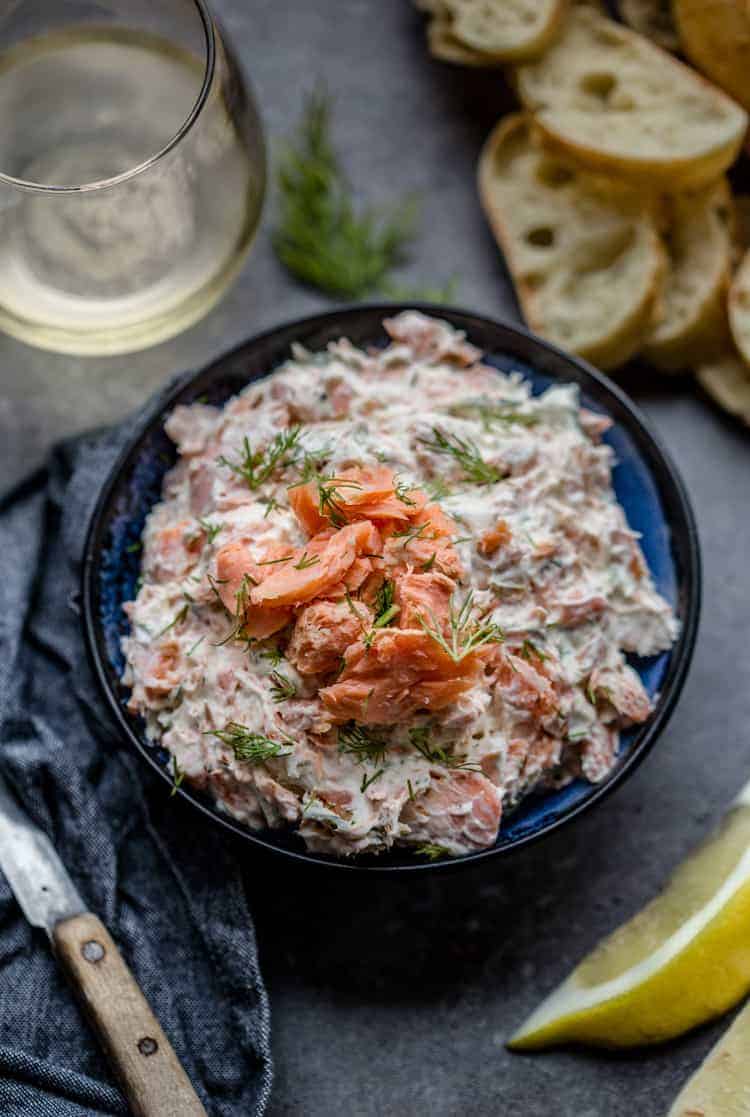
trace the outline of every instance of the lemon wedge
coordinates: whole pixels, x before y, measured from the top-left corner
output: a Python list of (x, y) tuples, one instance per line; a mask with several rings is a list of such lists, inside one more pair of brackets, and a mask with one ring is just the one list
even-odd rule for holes
[(687, 1082), (669, 1110), (668, 1117), (747, 1117), (750, 1113), (750, 1006), (744, 1008), (724, 1035), (709, 1053), (700, 1068)]
[(675, 1036), (729, 1009), (750, 990), (750, 787), (748, 783), (725, 816), (718, 831), (702, 845), (679, 867), (664, 890), (632, 919), (602, 941), (568, 977), (534, 1012), (508, 1043), (512, 1050), (530, 1050), (561, 1043), (576, 1042), (615, 1047), (655, 1043)]

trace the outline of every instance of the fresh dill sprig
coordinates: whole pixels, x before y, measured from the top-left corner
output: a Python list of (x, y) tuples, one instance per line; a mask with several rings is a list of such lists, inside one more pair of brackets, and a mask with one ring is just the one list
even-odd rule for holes
[(296, 684), (290, 679), (277, 670), (273, 670), (270, 677), (272, 681), (271, 692), (274, 702), (279, 703), (295, 697), (297, 690)]
[(338, 747), (341, 752), (353, 755), (358, 762), (363, 763), (369, 761), (375, 764), (381, 763), (385, 758), (387, 745), (381, 734), (375, 730), (356, 723), (352, 721), (338, 729)]
[(292, 750), (284, 751), (281, 743), (258, 733), (250, 731), (247, 727), (235, 722), (231, 722), (222, 730), (210, 730), (207, 735), (211, 735), (232, 748), (236, 760), (253, 764), (260, 764), (272, 759), (290, 755)]
[(272, 511), (279, 509), (281, 506), (274, 496), (268, 496), (259, 500), (260, 503), (266, 506), (266, 510), (263, 518), (266, 519)]
[(449, 753), (440, 746), (431, 746), (429, 729), (425, 727), (414, 727), (408, 731), (409, 739), (414, 748), (430, 763), (443, 765), (448, 768), (456, 770), (481, 771), (481, 766), (467, 761), (466, 755)]
[(260, 653), (262, 659), (268, 660), (275, 669), (277, 667), (283, 662), (285, 658), (284, 654), (277, 645)]
[(463, 479), (472, 483), (480, 485), (492, 484), (503, 479), (507, 475), (503, 471), (487, 462), (482, 457), (477, 447), (471, 442), (455, 434), (446, 434), (436, 427), (432, 427), (432, 439), (419, 438), (419, 441), (434, 453), (452, 456), (463, 469)]
[(408, 246), (415, 236), (416, 205), (413, 199), (403, 202), (388, 213), (380, 215), (371, 210), (356, 211), (352, 189), (342, 170), (330, 139), (330, 100), (324, 90), (318, 90), (311, 95), (305, 108), (296, 141), (288, 148), (278, 171), (280, 218), (272, 241), (281, 263), (298, 279), (331, 295), (356, 298), (383, 284), (392, 269), (405, 260)]
[(539, 421), (539, 415), (520, 411), (518, 405), (509, 401), (502, 402), (485, 397), (458, 402), (452, 405), (448, 409), (450, 413), (459, 417), (480, 419), (486, 430), (497, 424), (516, 424), (529, 427), (537, 425)]
[(528, 661), (533, 657), (543, 662), (548, 658), (547, 654), (540, 649), (534, 642), (527, 638), (524, 639), (519, 653), (521, 657)]
[(157, 639), (169, 631), (183, 622), (186, 618), (190, 608), (190, 604), (186, 602), (174, 617), (160, 630), (156, 633), (153, 639)]
[(359, 483), (340, 478), (333, 475), (314, 477), (318, 493), (318, 508), (320, 515), (328, 518), (333, 526), (340, 527), (346, 523), (345, 511), (342, 503), (345, 499), (342, 492), (347, 489), (354, 490), (361, 490), (363, 486)]
[(212, 544), (224, 526), (224, 523), (213, 524), (202, 518), (198, 518), (199, 525), (206, 535), (208, 544)]
[(414, 487), (396, 478), (394, 482), (394, 490), (396, 498), (402, 503), (408, 506), (415, 507), (417, 502), (408, 494), (413, 491)]
[(364, 773), (361, 781), (360, 788), (361, 793), (364, 793), (367, 789), (370, 786), (385, 773), (385, 769), (382, 768), (377, 770), (374, 774), (368, 777), (366, 773)]
[(452, 494), (453, 490), (442, 478), (436, 477), (425, 483), (423, 487), (431, 499), (435, 501), (439, 501), (448, 497)]
[(433, 843), (425, 843), (415, 848), (414, 853), (417, 855), (425, 856), (428, 860), (433, 861), (450, 856), (450, 851), (444, 846)]
[(186, 774), (179, 768), (176, 757), (173, 754), (172, 759), (172, 769), (173, 785), (170, 794), (170, 798), (174, 796), (182, 784)]
[(376, 594), (374, 604), (374, 615), (373, 628), (380, 628), (386, 626), (399, 613), (400, 607), (394, 602), (395, 592), (395, 585), (392, 580), (386, 579), (379, 588)]
[(205, 635), (202, 635), (191, 647), (186, 654), (187, 657), (191, 657), (193, 653), (198, 647), (205, 639)]
[(218, 463), (228, 468), (243, 479), (251, 490), (257, 489), (277, 471), (292, 465), (297, 460), (301, 425), (295, 425), (279, 432), (266, 447), (254, 450), (247, 436), (243, 438), (241, 457), (238, 461), (232, 461), (223, 455), (218, 458)]
[[(403, 540), (400, 545), (403, 549), (415, 539), (422, 537), (430, 522), (424, 522), (418, 525), (413, 524), (397, 532), (393, 532), (391, 538)], [(434, 538), (434, 535), (427, 538)]]
[(308, 556), (307, 551), (304, 551), (298, 562), (293, 565), (293, 569), (299, 570), (303, 570), (320, 563), (320, 556), (316, 555)]
[(449, 639), (444, 636), (439, 622), (432, 611), (427, 610), (432, 624), (428, 625), (423, 616), (417, 616), (422, 629), (451, 657), (454, 662), (459, 662), (466, 656), (487, 643), (501, 643), (504, 639), (504, 634), (498, 626), (490, 622), (478, 622), (473, 615), (473, 591), (470, 591), (459, 607), (453, 594), (451, 598), (449, 610)]

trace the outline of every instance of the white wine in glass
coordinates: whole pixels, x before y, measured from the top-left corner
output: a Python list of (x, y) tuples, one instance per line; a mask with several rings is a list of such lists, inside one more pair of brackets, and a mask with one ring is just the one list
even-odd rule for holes
[(265, 185), (265, 159), (261, 127), (248, 86), (202, 0), (110, 0), (99, 5), (72, 0), (17, 0), (0, 22), (0, 329), (31, 344), (62, 352), (96, 355), (117, 354), (152, 345), (186, 328), (214, 304), (241, 268), (260, 216)]

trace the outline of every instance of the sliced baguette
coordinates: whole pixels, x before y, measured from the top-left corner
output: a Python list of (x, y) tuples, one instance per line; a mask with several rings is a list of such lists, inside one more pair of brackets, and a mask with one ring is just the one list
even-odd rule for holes
[(618, 7), (622, 20), (635, 31), (654, 42), (665, 50), (674, 51), (679, 49), (679, 39), (673, 16), (671, 0), (620, 0)]
[(540, 61), (520, 66), (517, 76), (518, 91), (525, 106), (533, 111), (545, 141), (567, 157), (573, 157), (592, 170), (671, 191), (697, 187), (714, 181), (733, 161), (741, 147), (748, 119), (741, 107), (689, 68), (643, 37), (587, 7), (573, 7), (561, 33)]
[(441, 0), (453, 19), (452, 33), (455, 38), (469, 48), (505, 62), (519, 62), (540, 56), (551, 43), (561, 26), (569, 0)]
[(732, 280), (729, 291), (729, 319), (732, 335), (740, 355), (746, 363), (750, 364), (750, 250), (744, 256)]
[(750, 111), (750, 3), (746, 0), (674, 0), (674, 12), (684, 53), (697, 68)]
[(451, 17), (437, 12), (429, 21), (426, 32), (428, 48), (431, 55), (438, 60), (459, 65), (479, 68), (488, 67), (496, 67), (503, 64), (490, 56), (472, 49), (456, 39), (453, 33), (453, 22)]
[(530, 119), (521, 113), (506, 118), (491, 132), (479, 162), (479, 192), (484, 211), (509, 268), (526, 321), (533, 330), (606, 370), (619, 366), (635, 353), (651, 323), (660, 288), (663, 260), (655, 218), (635, 190), (614, 181), (598, 179), (546, 152), (535, 143)]
[(733, 351), (729, 350), (720, 357), (697, 367), (696, 374), (698, 381), (710, 397), (724, 410), (750, 426), (750, 367)]
[(732, 202), (728, 183), (723, 178), (713, 186), (703, 190), (666, 199), (667, 224), (664, 235), (667, 261), (661, 300), (661, 318), (652, 329), (644, 344), (644, 354), (654, 365), (668, 371), (683, 369), (720, 354), (729, 342), (726, 301), (732, 266)]

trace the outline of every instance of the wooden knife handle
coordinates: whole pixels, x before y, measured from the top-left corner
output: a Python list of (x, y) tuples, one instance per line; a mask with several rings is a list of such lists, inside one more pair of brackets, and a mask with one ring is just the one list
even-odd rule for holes
[(174, 1051), (109, 933), (99, 919), (90, 912), (61, 921), (54, 928), (53, 943), (57, 957), (75, 988), (107, 1054), (136, 1117), (206, 1117), (206, 1113)]

